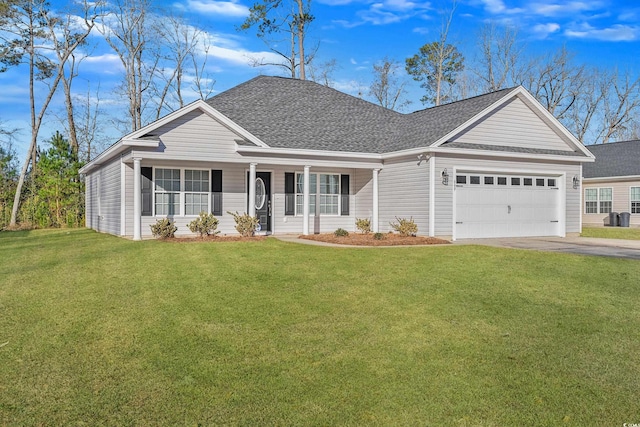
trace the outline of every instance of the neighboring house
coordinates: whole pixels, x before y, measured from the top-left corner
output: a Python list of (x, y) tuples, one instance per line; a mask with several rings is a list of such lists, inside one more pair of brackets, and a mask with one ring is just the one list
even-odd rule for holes
[(404, 115), (310, 81), (260, 76), (204, 101), (196, 101), (141, 129), (124, 137), (81, 169), (86, 176), (86, 225), (96, 230), (139, 239), (150, 235), (150, 225), (167, 216), (175, 220), (179, 234), (190, 234), (187, 225), (200, 211), (213, 212), (220, 220), (219, 230), (226, 234), (235, 233), (233, 218), (226, 211), (248, 212), (259, 217), (262, 232), (303, 234), (335, 231), (338, 227), (354, 232), (356, 218), (370, 218), (374, 231), (387, 232), (395, 218), (414, 218), (420, 234), (454, 239), (465, 238), (517, 236), (560, 236), (581, 231), (581, 189), (582, 163), (593, 161), (593, 155), (522, 87), (512, 88)]
[(593, 226), (609, 225), (609, 212), (615, 212), (619, 213), (626, 212), (630, 213), (630, 226), (640, 226), (640, 140), (634, 140), (588, 146), (589, 150), (597, 157), (595, 163), (585, 165), (583, 171), (584, 202), (583, 211), (583, 224)]

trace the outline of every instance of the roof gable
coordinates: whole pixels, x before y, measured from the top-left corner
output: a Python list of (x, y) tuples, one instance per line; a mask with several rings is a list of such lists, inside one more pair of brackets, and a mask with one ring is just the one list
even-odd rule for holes
[(615, 142), (588, 146), (588, 148), (595, 156), (597, 160), (593, 163), (583, 165), (583, 174), (584, 178), (616, 177), (629, 176), (640, 176), (640, 140), (631, 140), (627, 141)]

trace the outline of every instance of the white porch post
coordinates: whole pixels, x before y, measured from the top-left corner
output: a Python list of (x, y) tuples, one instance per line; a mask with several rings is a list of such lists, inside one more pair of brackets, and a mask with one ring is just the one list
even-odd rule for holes
[(134, 202), (133, 240), (141, 240), (141, 158), (133, 158), (134, 166), (134, 184), (133, 182)]
[(372, 178), (372, 224), (372, 231), (375, 233), (379, 232), (379, 219), (378, 215), (379, 207), (378, 177), (380, 169), (373, 169)]
[(304, 166), (304, 172), (303, 195), (303, 235), (309, 235), (309, 228), (310, 198), (309, 192), (310, 186), (310, 166), (306, 165), (308, 166)]
[(435, 234), (435, 193), (436, 189), (435, 158), (434, 156), (430, 157), (428, 162), (429, 168), (429, 236), (434, 238)]
[(256, 179), (256, 169), (257, 163), (250, 163), (249, 182), (249, 194), (248, 213), (250, 217), (255, 217), (256, 213), (255, 200), (256, 189), (255, 185)]

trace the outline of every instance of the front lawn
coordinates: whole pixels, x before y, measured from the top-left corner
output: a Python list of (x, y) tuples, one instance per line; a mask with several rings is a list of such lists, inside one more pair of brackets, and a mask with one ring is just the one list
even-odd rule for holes
[(0, 425), (450, 425), (473, 426), (550, 425), (617, 425), (640, 422), (640, 261), (472, 246), (439, 245), (434, 247), (372, 248), (332, 248), (283, 243), (272, 238), (256, 242), (134, 242), (85, 230), (0, 233)]
[(640, 227), (583, 227), (581, 235), (583, 237), (608, 238), (613, 239), (636, 240), (640, 240)]

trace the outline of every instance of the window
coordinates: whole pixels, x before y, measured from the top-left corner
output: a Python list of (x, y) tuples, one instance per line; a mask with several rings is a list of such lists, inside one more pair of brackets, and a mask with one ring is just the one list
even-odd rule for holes
[(630, 210), (632, 214), (640, 214), (640, 187), (630, 187), (630, 200), (631, 208)]
[(487, 185), (493, 185), (494, 183), (494, 177), (490, 176), (485, 176), (484, 179), (484, 184)]
[(585, 214), (597, 214), (598, 212), (597, 208), (598, 204), (597, 197), (598, 199), (598, 189), (594, 188), (585, 188)]
[(599, 214), (612, 212), (612, 188), (585, 188), (584, 198), (585, 196), (585, 214)]
[(599, 207), (600, 213), (608, 213), (612, 212), (612, 188), (599, 188)]
[(157, 168), (155, 171), (155, 211), (156, 215), (175, 215), (179, 214), (180, 208), (180, 169), (165, 169)]
[(457, 175), (456, 178), (456, 184), (466, 184), (467, 180), (467, 177), (464, 175)]
[(320, 214), (328, 214), (337, 215), (339, 212), (339, 198), (340, 190), (339, 192), (340, 175), (319, 174), (320, 202)]
[(545, 179), (543, 178), (536, 178), (536, 186), (539, 186), (544, 187), (545, 183)]
[(480, 184), (480, 176), (470, 176), (470, 184)]
[(505, 177), (498, 177), (497, 181), (498, 185), (507, 185), (507, 178)]
[[(209, 170), (191, 170), (187, 169), (183, 172), (179, 169), (175, 169), (155, 168), (154, 194), (155, 200), (155, 215), (197, 215), (202, 211), (209, 212), (210, 188)], [(184, 210), (181, 211), (180, 201), (183, 200), (184, 206)]]
[(523, 181), (524, 186), (532, 186), (533, 182), (533, 179), (531, 178), (524, 178)]
[(548, 179), (547, 181), (547, 185), (550, 187), (556, 187), (556, 180), (554, 179)]
[(511, 185), (514, 186), (519, 186), (520, 184), (520, 178), (514, 177), (512, 177), (511, 180)]
[(198, 215), (201, 211), (208, 212), (209, 190), (209, 170), (185, 170), (185, 215)]

